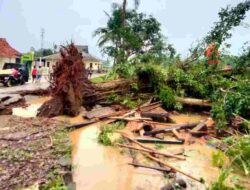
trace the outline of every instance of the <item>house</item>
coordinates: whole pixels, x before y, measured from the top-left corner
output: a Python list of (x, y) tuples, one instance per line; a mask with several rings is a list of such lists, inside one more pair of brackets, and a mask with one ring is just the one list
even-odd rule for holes
[[(85, 68), (92, 68), (92, 70), (96, 72), (101, 70), (102, 68), (102, 61), (89, 53), (88, 48), (88, 46), (84, 46), (76, 45), (76, 46), (78, 50), (82, 55), (83, 57), (83, 61), (85, 65)], [(51, 55), (43, 57), (42, 60), (44, 61), (42, 66), (45, 68), (51, 69), (53, 65), (54, 65), (59, 61), (60, 57), (60, 53), (56, 53)]]
[(13, 64), (20, 63), (21, 53), (17, 51), (17, 50), (10, 46), (10, 45), (5, 38), (0, 38), (0, 69), (3, 69), (3, 67), (6, 63), (9, 64)]

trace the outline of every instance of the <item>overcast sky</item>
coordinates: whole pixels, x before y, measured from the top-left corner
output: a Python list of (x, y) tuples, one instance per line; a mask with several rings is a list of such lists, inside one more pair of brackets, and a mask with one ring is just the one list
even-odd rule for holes
[[(100, 26), (104, 26), (107, 21), (107, 17), (104, 13), (104, 10), (108, 12), (111, 10), (111, 2), (117, 2), (121, 4), (122, 0), (31, 0), (0, 0), (0, 37), (6, 38), (12, 46), (21, 52), (27, 52), (32, 47), (39, 49), (41, 45), (41, 28), (45, 29), (44, 47), (49, 48), (53, 48), (53, 43), (58, 44), (64, 44), (68, 41), (73, 40), (76, 44), (83, 45), (89, 45), (90, 51), (93, 54), (101, 57), (100, 51), (96, 44), (97, 39), (92, 37), (93, 31)], [(218, 18), (217, 14), (221, 7), (225, 7), (230, 4), (234, 5), (245, 0), (141, 0), (139, 11), (151, 14), (162, 24), (162, 32), (168, 39), (168, 41), (174, 45), (178, 52), (185, 56), (188, 49), (194, 41), (203, 37), (210, 29)], [(232, 43), (231, 52), (237, 54), (245, 41), (250, 41), (250, 27), (241, 26), (234, 29), (233, 36), (228, 42)], [(250, 11), (243, 23), (250, 24)], [(130, 2), (129, 7), (133, 7), (133, 0), (127, 0)]]

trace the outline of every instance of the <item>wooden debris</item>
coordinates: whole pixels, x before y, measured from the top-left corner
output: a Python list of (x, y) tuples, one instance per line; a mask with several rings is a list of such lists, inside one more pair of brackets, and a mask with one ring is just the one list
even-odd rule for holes
[[(157, 152), (155, 150), (142, 144), (139, 142), (129, 137), (129, 136), (122, 132), (120, 132), (124, 138), (125, 138), (138, 145), (145, 149), (155, 152)], [(165, 156), (176, 158), (183, 159), (185, 159), (185, 157), (182, 157), (174, 155), (170, 153), (165, 153), (164, 152)]]
[(151, 169), (159, 171), (166, 172), (167, 173), (172, 172), (171, 169), (167, 168), (159, 167), (148, 166), (140, 164), (130, 163), (127, 164), (131, 165), (135, 167), (139, 167)]
[(140, 148), (127, 145), (121, 144), (117, 144), (118, 146), (126, 148), (135, 150), (143, 152), (145, 152), (153, 154), (162, 155), (162, 156), (176, 158), (182, 160), (186, 160), (186, 159), (185, 157), (177, 156), (170, 154), (166, 153), (162, 153), (155, 150), (149, 150)]
[(202, 130), (206, 130), (207, 129), (206, 126), (206, 122), (205, 121), (201, 121), (199, 124), (190, 131), (191, 132), (195, 133)]
[(184, 140), (176, 129), (173, 129), (172, 132), (176, 137), (178, 140)]
[(142, 106), (141, 106), (136, 109), (137, 110), (144, 112), (148, 112), (156, 108), (161, 106), (162, 105), (161, 102), (155, 102), (148, 105)]
[(93, 109), (93, 110), (86, 113), (84, 117), (86, 117), (88, 119), (98, 118), (108, 115), (112, 115), (114, 112), (115, 114), (115, 110), (110, 107), (100, 107), (102, 108)]
[(136, 138), (133, 140), (135, 140), (142, 143), (151, 143), (166, 144), (184, 144), (184, 140), (164, 140), (149, 138)]
[(183, 171), (178, 168), (175, 167), (171, 165), (166, 162), (164, 162), (154, 157), (147, 153), (143, 153), (143, 155), (144, 155), (152, 160), (156, 161), (156, 162), (160, 163), (165, 166), (172, 169), (173, 170), (182, 174), (196, 181), (201, 182), (202, 182), (201, 179), (195, 177), (186, 172)]
[(172, 132), (173, 129), (179, 130), (184, 129), (189, 129), (194, 127), (200, 123), (198, 122), (193, 122), (195, 123), (190, 123), (178, 124), (174, 125), (161, 129), (157, 129), (147, 132), (146, 131), (144, 135), (149, 136), (149, 135), (153, 135), (157, 134), (162, 133)]
[(87, 126), (88, 125), (95, 123), (99, 121), (98, 119), (94, 119), (84, 122), (80, 123), (67, 126), (65, 127), (68, 129), (76, 129)]
[(149, 120), (150, 122), (151, 118), (147, 118), (135, 117), (109, 117), (110, 119), (119, 120), (134, 121), (138, 121)]
[(207, 100), (206, 100), (191, 98), (175, 97), (175, 99), (176, 101), (181, 103), (184, 104), (192, 106), (198, 106), (207, 107), (211, 107), (211, 103)]
[(163, 113), (149, 112), (141, 112), (141, 117), (150, 118), (154, 121), (163, 122), (168, 122), (172, 120), (169, 118), (169, 113), (165, 112), (167, 113)]

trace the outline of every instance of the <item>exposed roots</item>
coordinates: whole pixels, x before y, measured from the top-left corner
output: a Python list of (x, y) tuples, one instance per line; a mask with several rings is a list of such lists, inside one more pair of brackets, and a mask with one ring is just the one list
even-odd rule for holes
[(85, 98), (94, 93), (94, 88), (88, 80), (86, 71), (84, 66), (83, 59), (82, 55), (78, 51), (74, 44), (72, 43), (66, 47), (62, 47), (60, 50), (61, 59), (53, 69), (53, 72), (50, 83), (51, 83), (51, 93), (53, 98), (49, 101), (44, 104), (39, 110), (38, 116), (49, 117), (53, 117), (59, 115), (65, 114), (66, 115), (75, 116), (79, 114), (80, 107), (83, 105), (86, 105), (87, 102), (83, 102)]

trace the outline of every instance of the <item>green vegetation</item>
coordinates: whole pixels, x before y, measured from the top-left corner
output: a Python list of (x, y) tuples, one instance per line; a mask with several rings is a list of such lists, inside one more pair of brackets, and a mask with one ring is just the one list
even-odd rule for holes
[(245, 175), (250, 175), (250, 135), (243, 135), (245, 136), (235, 137), (233, 139), (233, 137), (226, 141), (228, 144), (229, 145), (229, 149), (226, 151), (226, 155), (232, 160), (232, 165), (235, 169), (239, 169), (243, 171), (244, 171)]
[(98, 76), (100, 77), (96, 77), (89, 80), (93, 83), (99, 83), (106, 82), (105, 78), (107, 77), (104, 76)]
[(130, 10), (124, 9), (124, 5), (113, 4), (112, 12), (109, 16), (109, 19), (105, 27), (98, 28), (95, 32), (94, 36), (99, 36), (99, 40), (98, 45), (102, 48), (102, 52), (113, 58), (115, 65), (118, 64), (125, 63), (132, 57), (141, 57), (140, 60), (147, 61), (157, 58), (163, 57), (168, 55), (172, 58), (175, 54), (175, 50), (172, 45), (166, 45), (163, 39), (164, 39), (161, 33), (160, 24), (152, 15), (148, 16), (143, 13), (138, 13), (136, 9)]
[[(125, 123), (123, 122), (116, 122), (114, 123), (101, 126), (100, 131), (100, 133), (98, 135), (98, 142), (106, 146), (112, 146), (114, 143), (111, 138), (115, 131), (121, 129), (123, 129), (125, 125)], [(117, 142), (121, 142), (123, 140), (117, 140), (119, 141), (115, 141)]]
[(163, 104), (164, 108), (168, 109), (172, 109), (174, 106), (176, 102), (175, 99), (173, 90), (169, 87), (166, 86), (160, 89), (159, 97), (161, 100)]
[(235, 186), (235, 188), (227, 186), (225, 183), (225, 182), (229, 175), (231, 171), (232, 170), (225, 169), (223, 170), (222, 170), (219, 177), (217, 181), (213, 183), (210, 189), (211, 190), (238, 190), (243, 189), (237, 186)]
[[(240, 25), (250, 7), (250, 1), (245, 1), (233, 7), (229, 7), (222, 9), (219, 13), (219, 21), (215, 23), (211, 30), (207, 34), (195, 47), (190, 49), (191, 56), (182, 61), (172, 45), (166, 43), (161, 33), (160, 24), (155, 18), (146, 15), (142, 13), (138, 13), (136, 9), (128, 10), (122, 6), (116, 5), (113, 9), (106, 26), (98, 29), (95, 34), (99, 36), (99, 45), (104, 53), (114, 60), (114, 69), (110, 71), (106, 77), (112, 79), (125, 78), (130, 80), (134, 89), (132, 95), (121, 98), (114, 94), (107, 99), (114, 102), (121, 102), (131, 108), (135, 107), (134, 96), (143, 91), (153, 93), (154, 97), (162, 101), (163, 105), (166, 109), (175, 109), (180, 110), (184, 107), (175, 100), (175, 96), (195, 98), (207, 100), (211, 101), (211, 108), (210, 112), (219, 133), (227, 130), (231, 127), (245, 134), (249, 133), (250, 103), (250, 72), (248, 68), (250, 63), (250, 47), (248, 43), (245, 44), (241, 55), (237, 56), (231, 55), (228, 51), (229, 44), (224, 42), (231, 37), (233, 28)], [(249, 135), (229, 138), (226, 143), (230, 146), (226, 152), (218, 151), (214, 153), (212, 159), (213, 165), (221, 168), (225, 167), (225, 161), (228, 157), (233, 169), (239, 169), (247, 175), (250, 173), (249, 151)], [(211, 189), (243, 189), (239, 186), (231, 187), (227, 187), (225, 182), (231, 170), (223, 170), (218, 181), (212, 185)], [(215, 44), (216, 48), (220, 51), (220, 55), (212, 55), (211, 59), (215, 58), (219, 60), (219, 64), (208, 65), (209, 57), (203, 57), (205, 51), (209, 44)], [(98, 139), (102, 143), (108, 145), (112, 145), (110, 137), (114, 131), (113, 127), (107, 127), (102, 129)], [(225, 71), (226, 68), (231, 68), (231, 71)], [(158, 144), (155, 148), (162, 148)], [(239, 118), (242, 122), (235, 121)]]
[(212, 154), (212, 162), (213, 166), (215, 166), (221, 168), (223, 167), (225, 163), (226, 157), (224, 153), (222, 151), (218, 150), (218, 151)]

